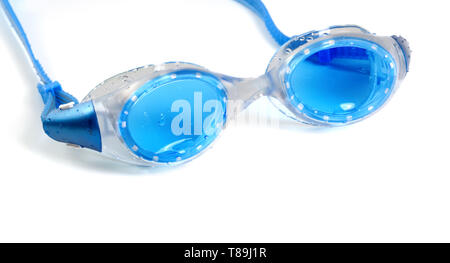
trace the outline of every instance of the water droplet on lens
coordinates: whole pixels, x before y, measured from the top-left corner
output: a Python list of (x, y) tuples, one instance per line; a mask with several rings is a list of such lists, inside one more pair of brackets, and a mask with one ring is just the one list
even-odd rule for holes
[(160, 115), (160, 120), (158, 122), (159, 126), (161, 126), (161, 127), (165, 125), (166, 123), (166, 116), (163, 114)]

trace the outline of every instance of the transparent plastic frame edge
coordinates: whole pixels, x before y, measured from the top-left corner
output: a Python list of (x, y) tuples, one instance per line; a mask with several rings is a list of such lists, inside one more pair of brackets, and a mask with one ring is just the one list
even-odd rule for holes
[[(195, 64), (180, 62), (171, 62), (160, 65), (149, 65), (119, 74), (101, 83), (84, 98), (83, 102), (92, 101), (94, 105), (101, 133), (102, 147), (102, 154), (110, 158), (136, 165), (143, 166), (178, 165), (190, 161), (199, 156), (211, 147), (214, 143), (205, 148), (198, 154), (190, 158), (170, 163), (148, 160), (138, 156), (126, 144), (120, 133), (119, 121), (120, 115), (124, 106), (138, 89), (148, 82), (158, 77), (173, 74), (180, 71), (185, 70), (211, 75), (222, 83), (226, 93), (227, 99), (226, 109), (228, 113), (225, 124), (258, 98), (262, 96), (268, 96), (273, 103), (278, 109), (289, 117), (297, 121), (312, 125), (330, 126), (347, 125), (365, 119), (373, 114), (385, 105), (387, 101), (379, 108), (362, 118), (340, 124), (330, 123), (324, 120), (309, 117), (291, 103), (286, 91), (285, 77), (289, 70), (290, 61), (316, 43), (323, 41), (328, 41), (342, 37), (348, 37), (355, 38), (370, 42), (383, 48), (393, 57), (396, 74), (396, 78), (388, 99), (392, 96), (406, 75), (408, 63), (406, 58), (410, 54), (405, 54), (403, 49), (393, 37), (387, 37), (377, 36), (360, 27), (351, 25), (333, 27), (319, 31), (312, 31), (292, 38), (279, 49), (270, 62), (265, 74), (257, 78), (237, 78), (212, 72)], [(242, 103), (227, 103), (230, 101), (239, 101)]]

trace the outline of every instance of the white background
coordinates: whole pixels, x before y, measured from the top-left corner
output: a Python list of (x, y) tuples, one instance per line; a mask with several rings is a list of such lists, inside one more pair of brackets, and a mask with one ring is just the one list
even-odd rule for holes
[[(108, 160), (91, 151), (73, 149), (49, 139), (42, 130), (40, 116), (43, 106), (35, 87), (37, 80), (4, 15), (0, 13), (0, 82), (2, 94), (1, 108), (0, 241), (80, 241), (219, 242), (277, 242), (450, 241), (450, 153), (450, 129), (448, 123), (450, 115), (449, 55), (448, 8), (445, 1), (362, 1), (358, 0), (322, 1), (266, 0), (267, 7), (282, 30), (289, 36), (338, 24), (358, 24), (380, 35), (401, 34), (410, 41), (413, 52), (411, 71), (391, 102), (374, 117), (350, 127), (331, 129), (310, 128), (287, 121), (264, 99), (255, 104), (281, 119), (281, 128), (244, 125), (228, 128), (212, 149), (194, 161), (177, 168), (159, 169), (137, 168)], [(215, 71), (241, 77), (254, 77), (262, 75), (276, 48), (260, 21), (250, 11), (231, 0), (176, 0), (154, 1), (135, 0), (45, 1), (18, 0), (12, 2), (30, 38), (37, 55), (51, 77), (60, 81), (65, 89), (80, 99), (100, 82), (118, 73), (143, 65), (177, 60), (193, 62)]]

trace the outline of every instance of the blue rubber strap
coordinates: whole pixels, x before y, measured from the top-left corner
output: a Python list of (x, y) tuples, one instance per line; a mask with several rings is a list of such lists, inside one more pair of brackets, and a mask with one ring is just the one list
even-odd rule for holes
[[(62, 90), (61, 85), (57, 82), (53, 82), (48, 76), (38, 60), (35, 56), (25, 32), (12, 7), (8, 0), (0, 0), (1, 5), (9, 20), (14, 30), (18, 36), (30, 59), (36, 72), (36, 73), (40, 80), (40, 84), (38, 85), (38, 89), (45, 104), (51, 104), (57, 107), (62, 104), (71, 102), (78, 103), (78, 101), (71, 95)], [(264, 22), (268, 30), (276, 42), (281, 45), (287, 42), (290, 38), (282, 33), (276, 26), (262, 1), (260, 0), (235, 0), (238, 2), (246, 6), (258, 15)]]
[(259, 16), (264, 22), (267, 29), (273, 38), (280, 46), (290, 40), (290, 37), (287, 36), (280, 31), (273, 21), (267, 9), (261, 0), (234, 0), (246, 6), (247, 7)]
[(31, 48), (31, 46), (27, 37), (19, 21), (10, 4), (8, 0), (1, 0), (2, 6), (12, 26), (19, 38), (29, 57), (40, 80), (44, 84), (48, 84), (52, 82), (35, 56)]
[(63, 91), (59, 83), (50, 79), (38, 60), (35, 56), (32, 49), (27, 36), (11, 5), (8, 0), (0, 0), (1, 5), (9, 21), (15, 32), (19, 38), (31, 62), (40, 81), (38, 85), (38, 89), (45, 104), (51, 104), (57, 107), (62, 104), (65, 104), (71, 102), (78, 103), (78, 101), (71, 95)]

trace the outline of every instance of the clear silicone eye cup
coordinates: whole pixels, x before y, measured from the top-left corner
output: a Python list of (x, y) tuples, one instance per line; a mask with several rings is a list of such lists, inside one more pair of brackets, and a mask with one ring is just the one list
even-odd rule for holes
[(45, 104), (42, 120), (45, 132), (55, 140), (95, 150), (109, 157), (137, 165), (177, 164), (191, 160), (209, 148), (235, 113), (243, 110), (261, 95), (268, 96), (281, 111), (295, 120), (312, 125), (333, 126), (347, 125), (362, 120), (380, 109), (388, 100), (407, 74), (410, 61), (410, 50), (406, 40), (398, 36), (387, 37), (377, 36), (357, 26), (336, 26), (324, 30), (311, 32), (290, 38), (282, 34), (274, 24), (263, 4), (258, 0), (239, 0), (263, 19), (270, 33), (281, 46), (269, 64), (266, 73), (258, 78), (242, 79), (215, 73), (194, 64), (177, 62), (142, 67), (114, 76), (99, 85), (81, 102), (62, 90), (58, 82), (51, 82), (34, 55), (24, 32), (8, 1), (1, 0), (3, 8), (26, 50), (40, 79), (39, 90)]

